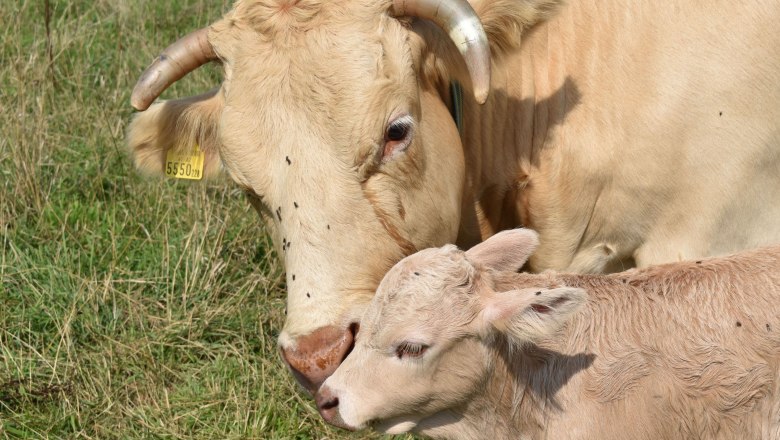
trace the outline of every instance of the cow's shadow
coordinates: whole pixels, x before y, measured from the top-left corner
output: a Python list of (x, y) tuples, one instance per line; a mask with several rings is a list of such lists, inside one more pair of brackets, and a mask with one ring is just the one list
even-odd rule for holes
[(511, 366), (510, 371), (516, 384), (522, 389), (524, 393), (534, 397), (537, 403), (542, 404), (546, 407), (558, 410), (563, 409), (556, 399), (559, 390), (569, 383), (573, 377), (591, 367), (597, 355), (590, 353), (580, 353), (569, 355), (541, 348), (534, 345), (529, 345), (524, 349), (511, 355), (503, 351), (504, 362)]
[[(563, 125), (573, 110), (582, 104), (582, 95), (580, 89), (571, 77), (566, 77), (558, 89), (544, 98), (534, 97), (520, 98), (509, 95), (505, 89), (497, 88), (492, 90), (488, 103), (480, 107), (466, 91), (464, 108), (465, 130), (462, 137), (463, 152), (467, 162), (467, 181), (480, 183), (483, 187), (470, 189), (475, 203), (469, 203), (462, 213), (463, 232), (479, 230), (479, 222), (475, 205), (479, 205), (484, 216), (480, 221), (487, 222), (494, 231), (514, 228), (527, 223), (517, 205), (521, 198), (522, 184), (517, 184), (521, 178), (519, 170), (510, 170), (505, 164), (527, 162), (533, 167), (539, 167), (545, 152), (560, 143), (548, 142), (557, 128)], [(469, 247), (480, 241), (479, 237), (462, 234), (458, 241), (461, 246)], [(494, 166), (500, 169), (486, 169), (486, 162), (488, 168)], [(486, 116), (484, 112), (493, 113)]]

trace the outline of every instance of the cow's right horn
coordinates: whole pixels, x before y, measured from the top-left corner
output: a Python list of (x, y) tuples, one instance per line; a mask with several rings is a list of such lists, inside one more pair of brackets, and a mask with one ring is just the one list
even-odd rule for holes
[(490, 88), (490, 49), (488, 39), (478, 16), (467, 0), (393, 0), (393, 6), (392, 11), (395, 16), (413, 16), (429, 20), (433, 22), (446, 31), (459, 50), (465, 61), (471, 78), (475, 99), (481, 104), (486, 101)]
[(176, 81), (197, 68), (209, 62), (217, 59), (216, 53), (208, 40), (208, 27), (193, 32), (181, 38), (166, 48), (144, 72), (134, 87), (131, 97), (131, 106), (140, 111), (146, 110), (157, 97), (167, 88)]

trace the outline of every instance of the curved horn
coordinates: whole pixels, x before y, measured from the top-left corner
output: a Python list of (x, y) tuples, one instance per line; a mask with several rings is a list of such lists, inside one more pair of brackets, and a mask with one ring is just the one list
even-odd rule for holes
[(472, 82), (475, 98), (481, 105), (486, 101), (490, 88), (490, 49), (488, 40), (479, 18), (467, 0), (393, 0), (393, 15), (398, 16), (413, 16), (429, 20), (433, 22), (447, 32), (463, 57), (466, 63)]
[(143, 73), (134, 87), (131, 97), (131, 106), (140, 111), (146, 110), (157, 97), (167, 88), (176, 81), (197, 68), (209, 62), (217, 59), (216, 53), (208, 40), (208, 28), (202, 28), (181, 38), (166, 48), (148, 68)]

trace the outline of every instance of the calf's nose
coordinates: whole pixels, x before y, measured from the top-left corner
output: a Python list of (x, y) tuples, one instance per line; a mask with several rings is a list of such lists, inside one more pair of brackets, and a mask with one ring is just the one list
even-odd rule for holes
[(355, 335), (358, 328), (358, 324), (353, 324), (346, 328), (341, 328), (334, 326), (321, 327), (310, 334), (297, 338), (291, 347), (281, 347), (282, 356), (301, 385), (313, 395), (327, 378), (331, 375), (353, 348)]
[(340, 415), (339, 408), (339, 398), (333, 393), (329, 387), (325, 386), (320, 388), (315, 397), (316, 404), (321, 415), (325, 421), (333, 425), (344, 429), (353, 430), (352, 428), (345, 424)]

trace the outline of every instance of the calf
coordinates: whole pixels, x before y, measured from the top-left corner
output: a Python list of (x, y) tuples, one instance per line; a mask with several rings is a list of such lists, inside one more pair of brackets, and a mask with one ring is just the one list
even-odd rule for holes
[(780, 403), (778, 399), (778, 362), (780, 358), (780, 246), (741, 253), (730, 257), (678, 263), (610, 275), (536, 274), (516, 273), (538, 245), (537, 234), (525, 228), (502, 232), (465, 252), (451, 245), (425, 250), (404, 259), (387, 274), (364, 316), (354, 350), (316, 395), (320, 412), (328, 422), (349, 429), (371, 428), (389, 433), (418, 432), (439, 438), (607, 439), (780, 439)]

